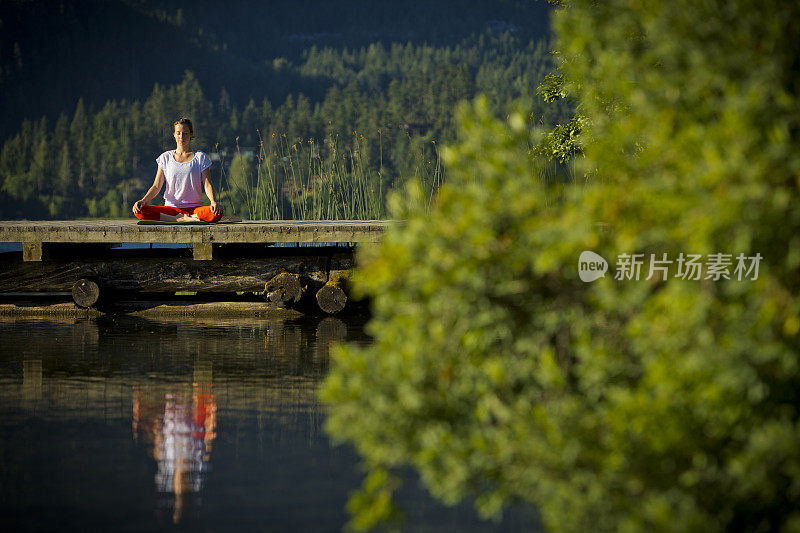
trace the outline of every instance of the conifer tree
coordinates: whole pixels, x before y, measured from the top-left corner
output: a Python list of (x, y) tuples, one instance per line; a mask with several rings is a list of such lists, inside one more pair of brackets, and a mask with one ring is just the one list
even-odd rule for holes
[(57, 185), (55, 189), (57, 193), (65, 197), (70, 196), (75, 185), (73, 182), (73, 164), (70, 158), (69, 147), (68, 143), (64, 142), (61, 149), (58, 160), (58, 170)]

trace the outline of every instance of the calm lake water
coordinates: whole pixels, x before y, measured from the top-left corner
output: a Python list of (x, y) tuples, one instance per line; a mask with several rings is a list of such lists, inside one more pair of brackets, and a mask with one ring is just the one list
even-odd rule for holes
[[(340, 531), (347, 520), (345, 505), (349, 492), (358, 487), (362, 476), (355, 453), (348, 446), (333, 446), (323, 429), (327, 408), (319, 403), (315, 393), (329, 366), (328, 347), (332, 341), (370, 342), (363, 332), (363, 320), (305, 319), (300, 321), (240, 320), (149, 320), (107, 316), (97, 320), (63, 320), (0, 319), (0, 523), (3, 531), (30, 530), (74, 530)], [(529, 531), (537, 529), (535, 517), (524, 511), (510, 513), (501, 524), (480, 521), (468, 503), (449, 509), (432, 500), (410, 474), (397, 500), (406, 514), (405, 531)]]

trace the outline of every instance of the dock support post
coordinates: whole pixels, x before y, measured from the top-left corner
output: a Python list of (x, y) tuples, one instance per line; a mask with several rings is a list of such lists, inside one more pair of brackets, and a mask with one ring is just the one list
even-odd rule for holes
[(200, 260), (209, 261), (213, 259), (213, 243), (193, 243), (193, 260)]
[(43, 242), (23, 242), (23, 261), (42, 261), (43, 257)]

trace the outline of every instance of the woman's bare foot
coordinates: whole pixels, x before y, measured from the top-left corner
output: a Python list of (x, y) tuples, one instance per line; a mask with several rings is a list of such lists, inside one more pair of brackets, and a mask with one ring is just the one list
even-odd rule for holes
[(160, 220), (164, 222), (198, 222), (201, 220), (195, 216), (191, 216), (180, 214), (174, 216), (161, 213), (160, 216)]

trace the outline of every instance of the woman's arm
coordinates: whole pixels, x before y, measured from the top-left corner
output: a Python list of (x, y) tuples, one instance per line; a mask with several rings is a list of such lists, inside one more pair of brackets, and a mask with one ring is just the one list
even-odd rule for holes
[(210, 171), (206, 168), (201, 174), (201, 176), (205, 192), (210, 201), (210, 205), (212, 212), (216, 215), (220, 214), (221, 211), (216, 201), (215, 197), (215, 193), (211, 182), (210, 175)]
[(159, 167), (156, 174), (153, 184), (146, 193), (143, 198), (135, 202), (133, 206), (133, 213), (136, 214), (140, 213), (144, 205), (158, 194), (163, 186), (165, 180), (164, 173), (161, 167)]

